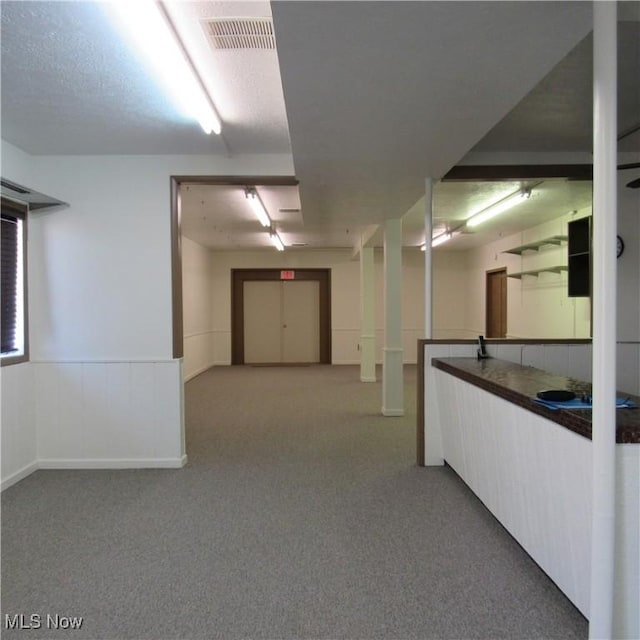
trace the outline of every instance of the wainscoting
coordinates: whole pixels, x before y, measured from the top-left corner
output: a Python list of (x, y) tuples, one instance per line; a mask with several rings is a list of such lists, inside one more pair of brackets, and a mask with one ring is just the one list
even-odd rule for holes
[(114, 468), (181, 467), (186, 461), (184, 438), (181, 360), (164, 361), (94, 362), (33, 362), (18, 366), (23, 370), (11, 371), (16, 367), (7, 367), (3, 372), (2, 487), (9, 486), (37, 468)]
[(443, 429), (442, 435), (446, 460), (488, 508), (587, 618), (589, 613), (591, 493), (591, 444), (589, 440), (507, 401), (441, 371), (436, 370), (435, 381), (438, 392)]
[[(487, 507), (585, 616), (589, 617), (592, 499), (592, 442), (551, 421), (435, 368), (434, 380), (437, 391), (445, 459)], [(640, 613), (637, 606), (640, 596), (640, 563), (638, 542), (640, 534), (638, 469), (640, 465), (640, 445), (619, 443), (616, 447), (616, 545), (614, 637), (629, 640), (640, 637)]]
[[(452, 377), (431, 366), (432, 357), (475, 357), (477, 345), (470, 341), (420, 341), (418, 349), (418, 464), (440, 465), (446, 460), (582, 612), (588, 617), (589, 600), (591, 529), (591, 441), (485, 391)], [(637, 608), (640, 586), (640, 486), (638, 479), (640, 448), (637, 444), (618, 444), (616, 475), (616, 537), (615, 638), (640, 638), (640, 614)], [(488, 352), (492, 357), (591, 382), (591, 341), (535, 342), (510, 340), (486, 344)], [(617, 388), (639, 396), (640, 343), (620, 342), (617, 346)]]
[[(545, 341), (508, 340), (497, 342), (487, 342), (487, 353), (492, 357), (542, 369), (549, 372), (572, 377), (590, 382), (592, 378), (591, 369), (592, 349), (591, 340), (578, 340), (563, 342), (553, 340)], [(440, 465), (443, 461), (438, 401), (431, 359), (439, 357), (476, 357), (477, 343), (471, 340), (438, 340), (432, 341), (418, 340), (419, 367), (418, 396), (423, 404), (419, 412), (417, 430), (424, 433), (424, 464), (429, 465)], [(620, 392), (640, 395), (640, 342), (619, 342), (617, 346), (617, 387)], [(428, 420), (424, 420), (425, 411), (428, 411)]]
[(214, 365), (214, 361), (215, 338), (214, 331), (210, 330), (201, 332), (190, 334), (184, 336), (184, 381), (186, 382)]

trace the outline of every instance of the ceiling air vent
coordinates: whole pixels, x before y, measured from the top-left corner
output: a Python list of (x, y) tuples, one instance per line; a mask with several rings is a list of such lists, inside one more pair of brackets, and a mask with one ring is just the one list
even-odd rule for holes
[(215, 49), (248, 49), (275, 50), (275, 40), (273, 30), (273, 23), (271, 18), (223, 18), (203, 21), (203, 26), (210, 42)]

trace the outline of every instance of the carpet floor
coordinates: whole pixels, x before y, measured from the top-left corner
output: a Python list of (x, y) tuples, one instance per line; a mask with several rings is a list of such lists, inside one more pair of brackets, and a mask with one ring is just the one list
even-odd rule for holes
[[(381, 383), (359, 383), (357, 367), (312, 366), (308, 367), (216, 367), (188, 382), (185, 389), (188, 465), (182, 470), (38, 471), (2, 494), (2, 638), (183, 639), (398, 639), (587, 638), (587, 622), (449, 467), (420, 468), (415, 465), (415, 367), (406, 367), (406, 416), (397, 419), (380, 416)], [(83, 617), (79, 630), (46, 629), (47, 615)], [(18, 614), (41, 616), (41, 629), (9, 630), (6, 624)]]

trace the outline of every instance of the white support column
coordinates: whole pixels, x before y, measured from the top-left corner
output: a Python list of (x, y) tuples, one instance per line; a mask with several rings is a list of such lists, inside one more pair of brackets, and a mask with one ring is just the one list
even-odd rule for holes
[(424, 258), (425, 264), (425, 272), (424, 325), (424, 338), (428, 339), (432, 339), (432, 305), (433, 289), (432, 266), (432, 248), (431, 244), (432, 232), (432, 217), (433, 209), (432, 186), (432, 180), (430, 177), (425, 179), (425, 220), (424, 224), (425, 230), (425, 254)]
[(384, 332), (383, 365), (383, 398), (382, 413), (386, 416), (404, 416), (404, 398), (402, 328), (402, 224), (400, 219), (385, 221), (384, 250), (384, 317), (385, 321)]
[(376, 382), (375, 341), (375, 282), (374, 251), (373, 247), (360, 247), (360, 299), (361, 321), (360, 350), (360, 381), (365, 382)]
[(616, 246), (617, 200), (616, 162), (617, 156), (617, 2), (594, 2), (594, 123), (593, 234), (593, 391), (592, 434), (593, 470), (592, 533), (589, 632), (589, 638), (615, 638), (614, 629), (615, 500), (616, 417)]

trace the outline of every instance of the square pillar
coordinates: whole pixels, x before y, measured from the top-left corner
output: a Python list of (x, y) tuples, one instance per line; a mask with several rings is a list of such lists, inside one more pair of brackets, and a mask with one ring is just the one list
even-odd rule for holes
[(384, 321), (383, 374), (383, 395), (382, 412), (384, 416), (404, 416), (404, 390), (403, 367), (402, 328), (402, 224), (400, 219), (386, 220), (384, 227)]
[(372, 247), (362, 247), (360, 251), (360, 301), (361, 321), (360, 346), (360, 381), (365, 382), (376, 382), (375, 341), (375, 284), (374, 251)]

